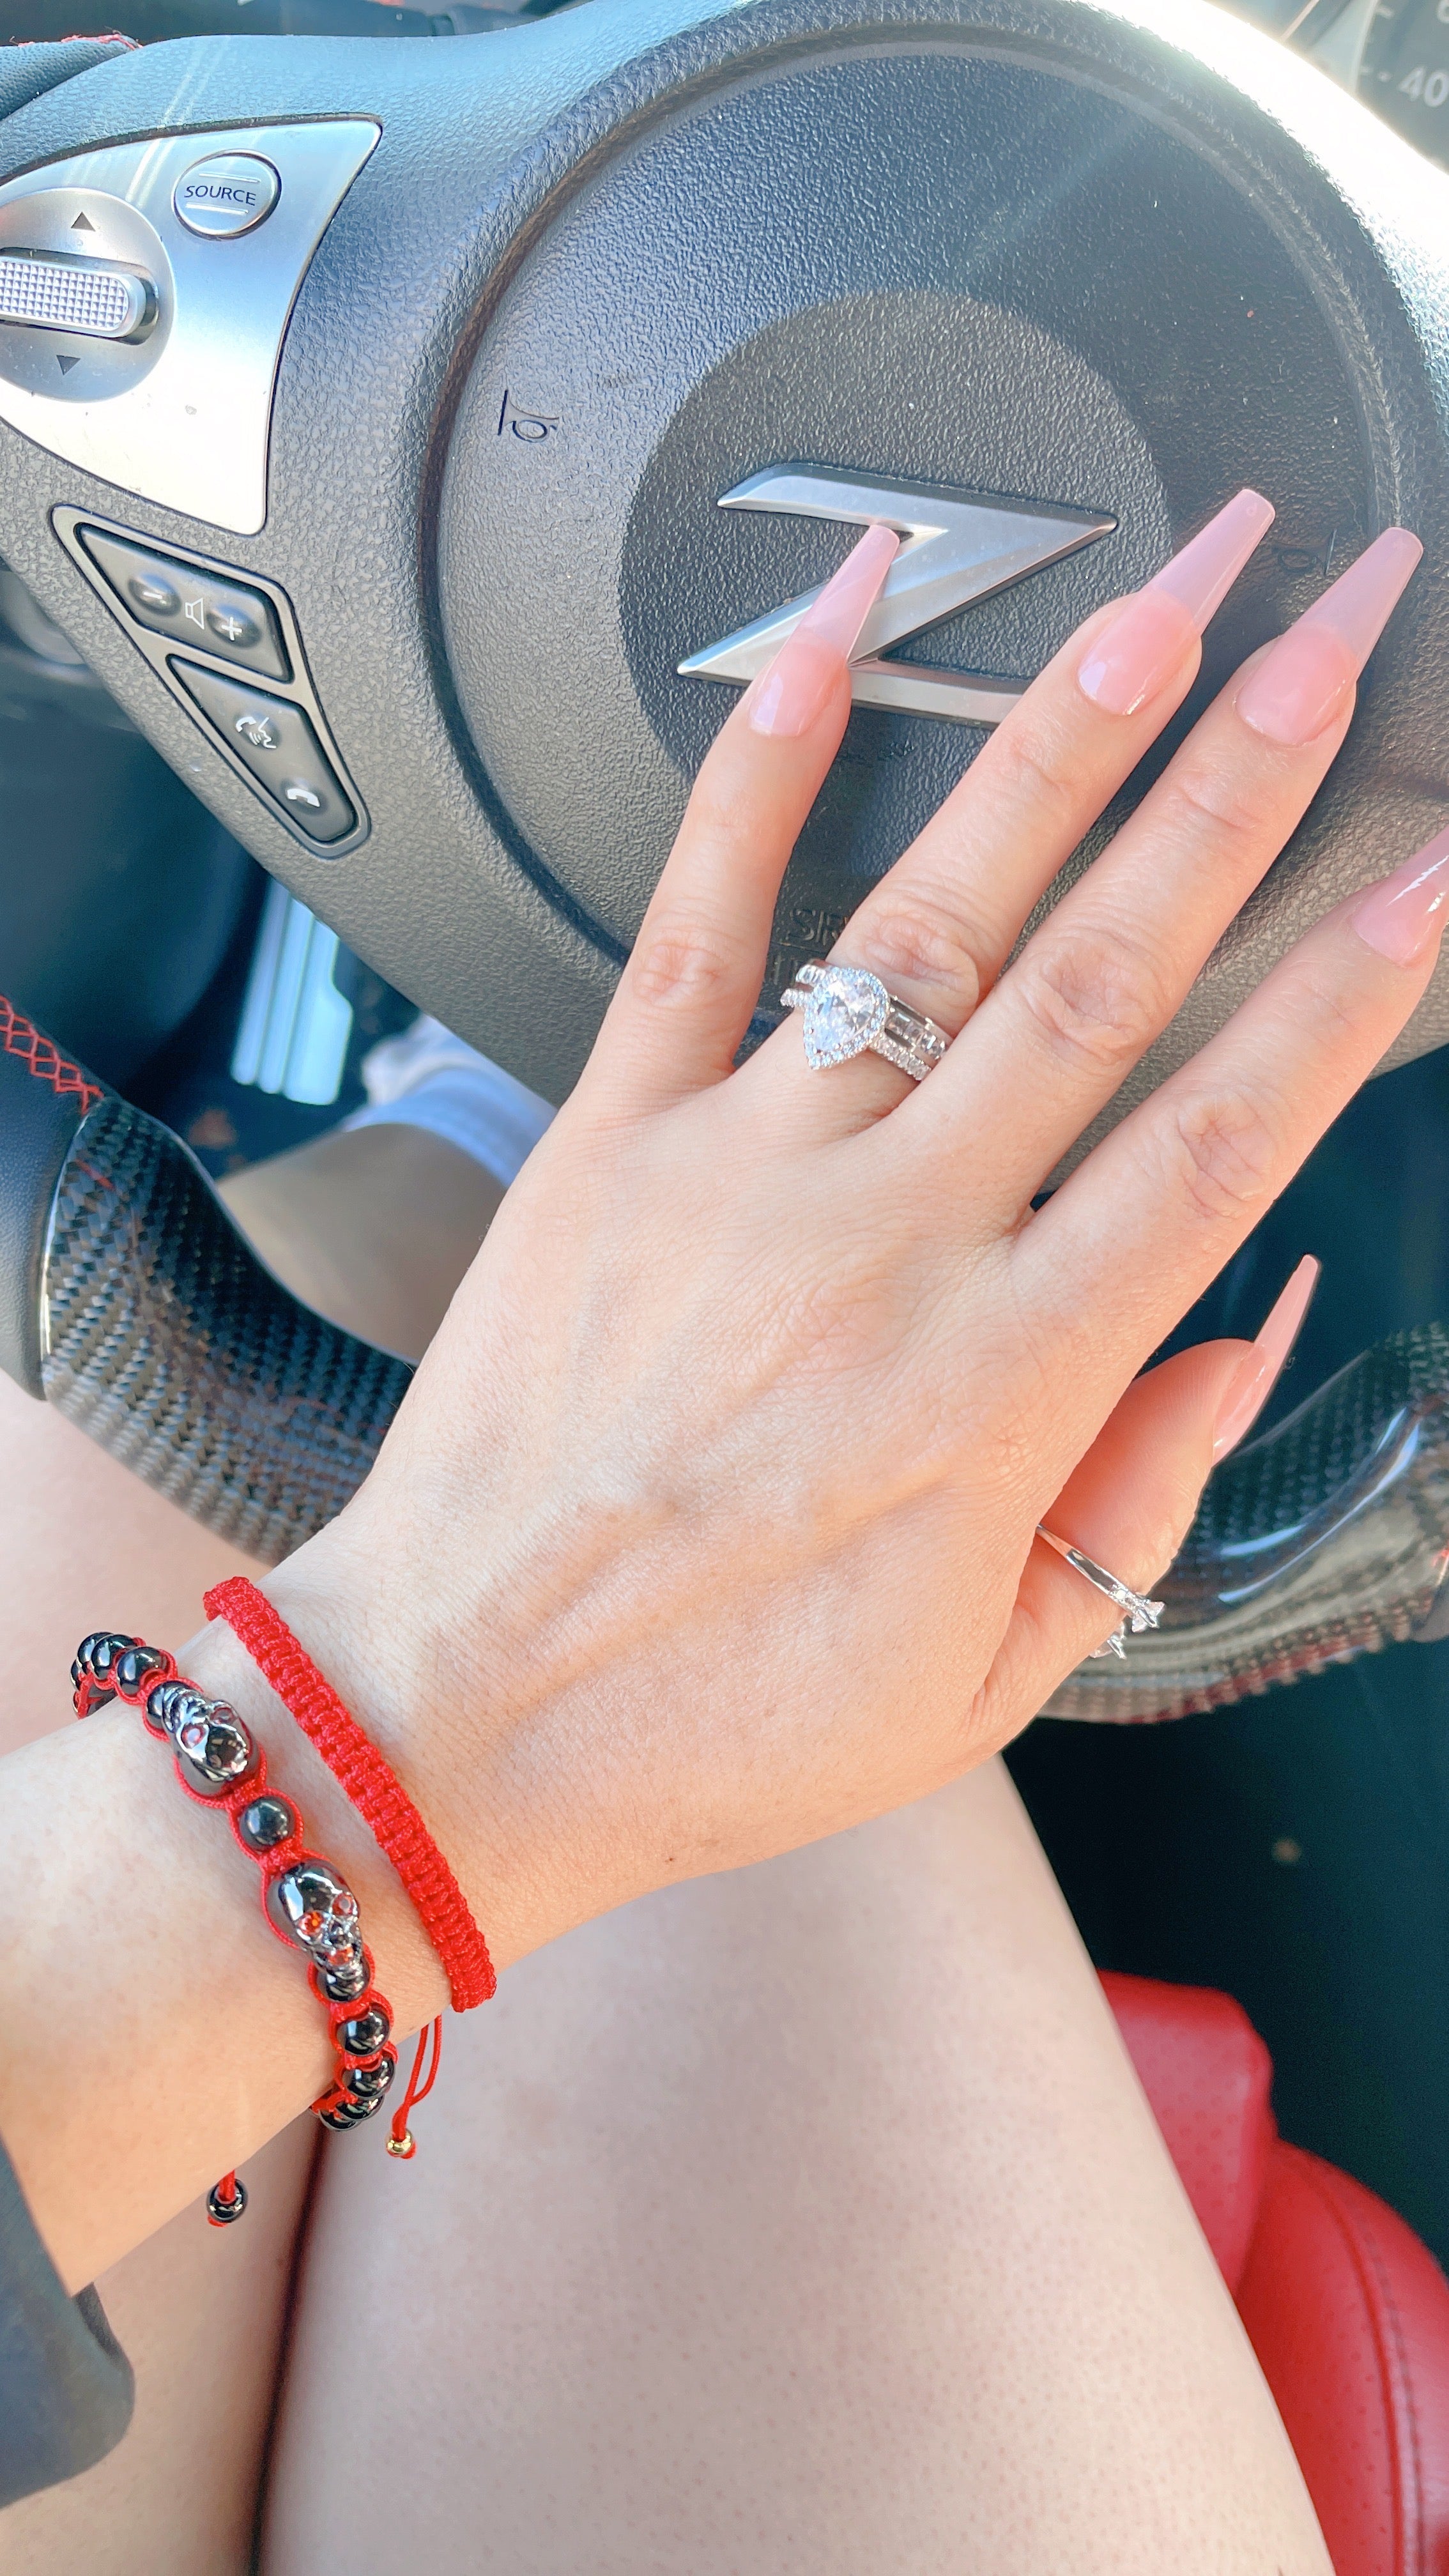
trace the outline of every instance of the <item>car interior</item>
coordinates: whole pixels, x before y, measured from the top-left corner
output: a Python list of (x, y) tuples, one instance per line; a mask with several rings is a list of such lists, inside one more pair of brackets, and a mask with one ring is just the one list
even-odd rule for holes
[[(248, 1244), (215, 1185), (327, 1132), (364, 1101), (362, 1058), (426, 1012), (552, 1103), (576, 1080), (714, 729), (864, 522), (899, 528), (888, 641), (854, 666), (851, 728), (789, 868), (751, 1044), (775, 1027), (795, 967), (828, 944), (1080, 618), (1140, 581), (1239, 485), (1272, 495), (1277, 524), (1213, 629), (1191, 699), (1060, 882), (1087, 866), (1225, 676), (1393, 519), (1424, 537), (1423, 573), (1369, 671), (1350, 742), (1299, 831), (1104, 1124), (1197, 1050), (1310, 920), (1444, 824), (1449, 761), (1449, 0), (593, 0), (437, 8), (312, 0), (0, 0), (0, 1124), (0, 1365), (200, 1520), (271, 1563), (338, 1511), (374, 1457), (411, 1367), (301, 1303)], [(1325, 1265), (1300, 1346), (1249, 1443), (1212, 1476), (1153, 1635), (1074, 1674), (1007, 1757), (1279, 2399), (1341, 2569), (1429, 2567), (1449, 2537), (1449, 2103), (1449, 966), (1408, 1032), (1169, 1346), (1253, 1331), (1303, 1253)], [(1322, 2368), (1355, 2335), (1378, 2426), (1356, 2484)]]

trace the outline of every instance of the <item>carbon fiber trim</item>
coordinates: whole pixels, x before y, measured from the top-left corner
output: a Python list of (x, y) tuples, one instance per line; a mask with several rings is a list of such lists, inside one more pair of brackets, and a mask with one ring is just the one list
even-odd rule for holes
[(1449, 1335), (1435, 1326), (1386, 1340), (1342, 1370), (1284, 1422), (1215, 1470), (1183, 1550), (1157, 1591), (1166, 1605), (1160, 1629), (1130, 1641), (1122, 1662), (1085, 1664), (1055, 1693), (1044, 1714), (1127, 1723), (1174, 1717), (1225, 1705), (1438, 1627), (1442, 1606), (1437, 1597), (1449, 1563)]
[[(408, 1364), (346, 1335), (297, 1302), (252, 1254), (184, 1145), (156, 1122), (109, 1094), (85, 1115), (61, 1167), (43, 1265), (44, 1394), (93, 1439), (182, 1509), (264, 1562), (276, 1562), (338, 1513), (367, 1472), (412, 1377)], [(1158, 1589), (1166, 1607), (1159, 1631), (1130, 1639), (1125, 1659), (1087, 1663), (1054, 1695), (1046, 1713), (1077, 1719), (1139, 1723), (1226, 1705), (1396, 1641), (1449, 1626), (1449, 1332), (1436, 1326), (1386, 1341), (1351, 1364), (1282, 1423), (1215, 1471), (1179, 1559)]]
[(42, 1379), (46, 1398), (93, 1439), (186, 1512), (264, 1563), (277, 1562), (336, 1515), (364, 1477), (410, 1382), (411, 1367), (331, 1326), (292, 1297), (250, 1251), (189, 1152), (172, 1133), (116, 1097), (107, 1097), (84, 1118), (60, 1172), (44, 1260)]

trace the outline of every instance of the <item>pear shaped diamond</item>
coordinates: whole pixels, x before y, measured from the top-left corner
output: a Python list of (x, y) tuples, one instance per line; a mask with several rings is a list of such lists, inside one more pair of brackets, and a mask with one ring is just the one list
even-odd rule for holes
[(810, 986), (804, 1009), (803, 1036), (807, 1062), (814, 1070), (839, 1065), (868, 1049), (883, 1029), (890, 1005), (887, 989), (878, 978), (864, 969), (832, 965), (819, 968)]

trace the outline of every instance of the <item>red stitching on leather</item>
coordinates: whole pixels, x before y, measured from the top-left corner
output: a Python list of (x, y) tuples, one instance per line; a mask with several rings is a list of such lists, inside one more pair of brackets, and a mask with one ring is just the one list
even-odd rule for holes
[(0, 993), (0, 1051), (18, 1060), (33, 1077), (49, 1085), (58, 1099), (77, 1098), (82, 1118), (103, 1100), (105, 1091), (90, 1081), (79, 1066), (62, 1056), (51, 1040), (37, 1029)]

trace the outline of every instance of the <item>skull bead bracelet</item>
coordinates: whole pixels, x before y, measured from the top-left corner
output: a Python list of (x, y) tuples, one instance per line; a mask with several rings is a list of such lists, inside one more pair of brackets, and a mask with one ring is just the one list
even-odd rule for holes
[[(325, 2010), (337, 2062), (335, 2077), (311, 2107), (325, 2128), (342, 2132), (367, 2122), (381, 2107), (398, 2071), (390, 2005), (374, 1983), (374, 1962), (362, 1936), (358, 1900), (334, 1865), (308, 1848), (304, 1822), (294, 1802), (269, 1786), (265, 1753), (237, 1712), (181, 1675), (171, 1654), (128, 1635), (98, 1631), (83, 1639), (72, 1667), (76, 1714), (82, 1718), (116, 1698), (137, 1707), (149, 1732), (172, 1747), (178, 1779), (190, 1798), (227, 1813), (237, 1842), (260, 1866), (263, 1916), (276, 1937), (305, 1956), (310, 1986)], [(264, 1596), (239, 1577), (208, 1598), (207, 1607), (228, 1620), (343, 1784), (398, 1870), (448, 1973), (453, 2003), (461, 2010), (493, 1993), (494, 1979), (485, 1944), (447, 1865), (395, 1775), (353, 1721)], [(435, 2081), (441, 2048), (441, 2020), (422, 2033), (411, 2077), (388, 2144), (396, 2156), (413, 2154), (406, 2113)], [(207, 2217), (218, 2227), (239, 2219), (246, 2207), (246, 2190), (233, 2171), (207, 2194)], [(430, 2036), (433, 2056), (425, 2079), (421, 2073)]]

